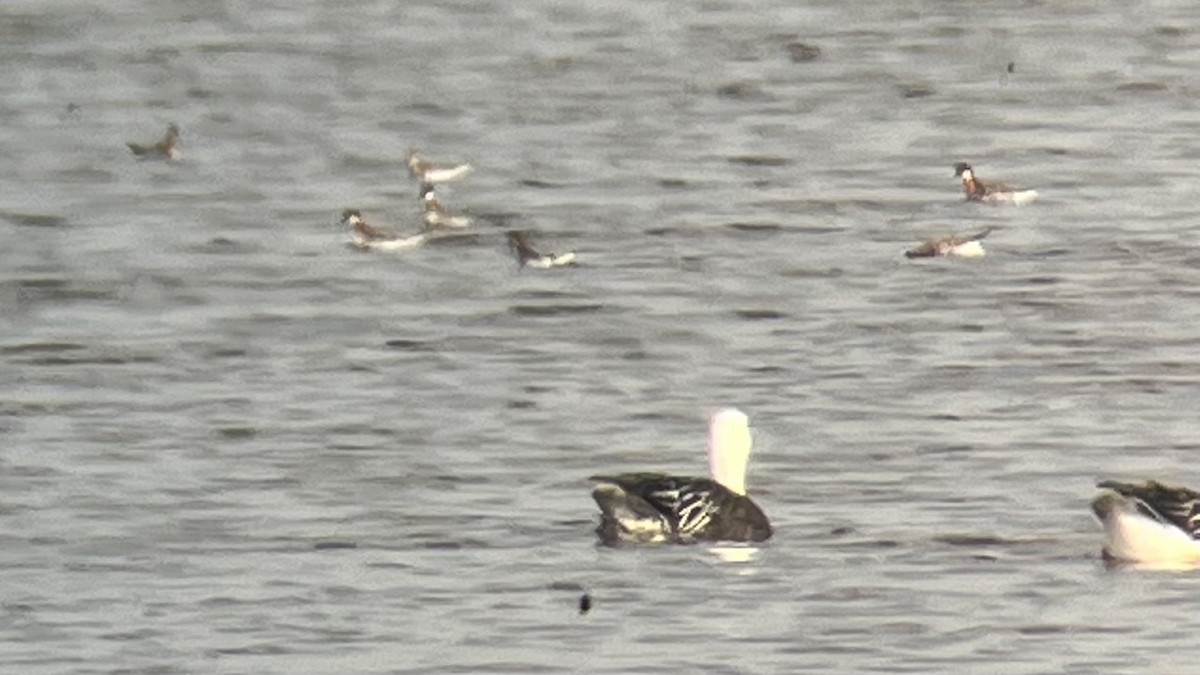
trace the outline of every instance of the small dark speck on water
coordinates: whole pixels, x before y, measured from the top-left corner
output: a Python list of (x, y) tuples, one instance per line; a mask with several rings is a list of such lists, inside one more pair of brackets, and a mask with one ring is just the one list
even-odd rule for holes
[(1010, 61), (1007, 65), (1007, 72), (1011, 74), (1015, 72), (1015, 62)]
[(228, 439), (247, 439), (254, 438), (257, 434), (257, 429), (250, 427), (228, 427), (218, 429), (217, 431), (221, 437)]
[(252, 438), (258, 435), (258, 430), (248, 426), (227, 426), (227, 428), (221, 429), (217, 429), (217, 434), (220, 434), (222, 438)]
[(822, 52), (820, 47), (801, 42), (792, 42), (787, 45), (787, 49), (791, 57), (792, 61), (797, 63), (814, 61), (820, 58)]
[(320, 542), (316, 542), (313, 546), (314, 550), (333, 550), (354, 549), (358, 548), (356, 542), (344, 541), (322, 541)]
[(581, 615), (589, 612), (592, 606), (592, 601), (589, 594), (585, 593), (581, 595), (579, 602), (579, 612)]

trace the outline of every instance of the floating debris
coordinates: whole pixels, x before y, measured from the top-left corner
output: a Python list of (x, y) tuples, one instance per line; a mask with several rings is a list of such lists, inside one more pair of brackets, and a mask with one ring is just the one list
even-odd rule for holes
[(318, 542), (313, 545), (314, 550), (333, 550), (356, 549), (358, 545), (354, 542), (344, 541), (321, 541), (323, 542)]
[(786, 46), (792, 61), (797, 63), (814, 61), (819, 59), (823, 53), (820, 47), (806, 43), (800, 42), (792, 42), (786, 45)]
[(717, 86), (716, 93), (718, 97), (740, 100), (756, 99), (764, 96), (764, 91), (762, 86), (759, 82), (751, 81), (738, 81)]

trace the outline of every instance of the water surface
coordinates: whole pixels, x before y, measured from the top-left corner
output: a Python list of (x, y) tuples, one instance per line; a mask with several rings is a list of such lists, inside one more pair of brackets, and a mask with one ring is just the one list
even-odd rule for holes
[[(1200, 392), (1200, 263), (1196, 209), (1200, 10), (1189, 3), (746, 2), (697, 3), (274, 3), (18, 3), (0, 10), (0, 51), (10, 76), (0, 82), (0, 269), (0, 568), (4, 576), (0, 660), (25, 673), (842, 672), (999, 673), (1176, 671), (1196, 632), (1197, 575), (1105, 571), (1087, 504), (1096, 478), (1152, 476), (1196, 485)], [(754, 553), (694, 547), (613, 551), (596, 547), (587, 475), (627, 468), (703, 472), (704, 415), (721, 404), (746, 409), (757, 432), (749, 486), (776, 524), (777, 537)], [(418, 228), (416, 192), (400, 165), (406, 147), (475, 164), (475, 174), (443, 191), (444, 202), (533, 230), (545, 248), (578, 250), (582, 267), (518, 271), (496, 227), (461, 242), (392, 256), (353, 251), (335, 222), (346, 206), (398, 231)], [(1020, 210), (963, 204), (951, 166), (965, 159), (982, 175), (1038, 188), (1042, 198)], [(905, 261), (902, 250), (929, 234), (992, 226), (986, 259)], [(123, 142), (153, 140), (172, 120), (184, 129), (182, 163), (136, 163)], [(595, 607), (580, 616), (577, 601), (586, 589)]]

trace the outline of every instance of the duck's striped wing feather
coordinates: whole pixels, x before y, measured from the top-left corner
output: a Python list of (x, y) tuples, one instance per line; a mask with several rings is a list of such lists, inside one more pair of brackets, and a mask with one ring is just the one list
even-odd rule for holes
[(703, 531), (721, 511), (715, 498), (716, 483), (708, 479), (688, 479), (670, 478), (643, 497), (671, 517), (677, 534), (688, 536), (694, 536)]
[(669, 476), (663, 473), (625, 473), (615, 476), (595, 476), (592, 480), (614, 483), (627, 493), (638, 497), (664, 516), (677, 534), (685, 536), (695, 535), (707, 527), (720, 510), (717, 497), (728, 491), (710, 479)]

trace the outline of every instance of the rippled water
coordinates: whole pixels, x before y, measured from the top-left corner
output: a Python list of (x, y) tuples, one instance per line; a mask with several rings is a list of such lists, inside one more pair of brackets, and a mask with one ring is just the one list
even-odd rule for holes
[[(1196, 209), (1200, 7), (1191, 2), (712, 2), (104, 3), (11, 3), (0, 10), (0, 151), (0, 504), (0, 662), (20, 673), (666, 672), (1180, 672), (1196, 631), (1197, 575), (1104, 570), (1088, 503), (1095, 478), (1152, 476), (1195, 485), (1200, 435), (1200, 233)], [(597, 548), (587, 475), (626, 468), (703, 472), (704, 415), (719, 404), (745, 408), (757, 432), (749, 486), (775, 523), (777, 537), (757, 551), (683, 547), (631, 551)], [(495, 228), (424, 250), (379, 256), (349, 249), (335, 219), (351, 205), (379, 224), (416, 230), (419, 205), (400, 163), (406, 147), (477, 166), (443, 201), (532, 229), (546, 248), (578, 250), (581, 268), (518, 271)], [(1042, 198), (1024, 209), (964, 204), (950, 166), (965, 159), (982, 175), (1036, 187)], [(931, 233), (994, 226), (983, 260), (905, 261), (902, 250)], [(184, 129), (182, 163), (136, 163), (123, 142), (154, 140), (172, 120)]]

